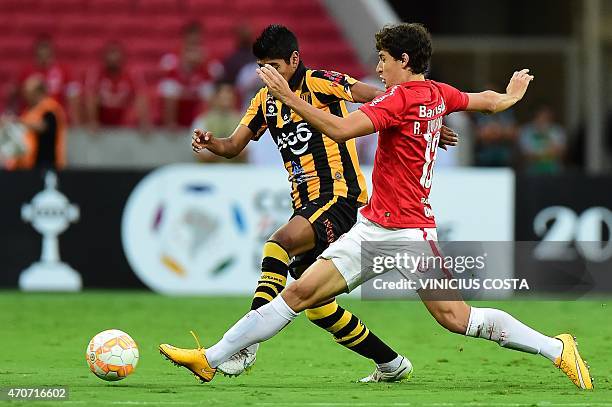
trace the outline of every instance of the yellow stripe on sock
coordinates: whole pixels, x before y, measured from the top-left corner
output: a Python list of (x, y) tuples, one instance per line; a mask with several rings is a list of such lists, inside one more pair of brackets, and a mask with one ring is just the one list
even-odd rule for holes
[(333, 325), (329, 328), (326, 330), (332, 333), (336, 333), (337, 332), (341, 329), (348, 324), (352, 316), (353, 315), (349, 312), (345, 310), (341, 318)]
[(321, 319), (329, 316), (336, 312), (339, 304), (335, 301), (321, 306), (316, 308), (306, 310), (306, 315), (308, 319), (312, 321)]
[(362, 332), (365, 326), (359, 321), (354, 329), (342, 337), (340, 338), (335, 339), (340, 342), (350, 340), (355, 338), (358, 334)]
[(358, 338), (356, 340), (345, 345), (343, 346), (350, 347), (348, 348), (353, 347), (362, 342), (369, 334), (369, 330), (366, 326), (366, 329), (364, 333)]
[(264, 282), (262, 282), (258, 284), (258, 287), (262, 287), (263, 286), (268, 287), (274, 290), (275, 293), (276, 291), (276, 294), (279, 294), (278, 287), (272, 284)]
[(263, 250), (263, 257), (272, 257), (281, 261), (286, 264), (289, 264), (289, 256), (285, 249), (282, 248), (278, 243), (269, 241), (265, 243)]
[(265, 299), (269, 302), (271, 302), (273, 299), (274, 298), (267, 293), (263, 292), (256, 292), (254, 296), (256, 298), (261, 298)]

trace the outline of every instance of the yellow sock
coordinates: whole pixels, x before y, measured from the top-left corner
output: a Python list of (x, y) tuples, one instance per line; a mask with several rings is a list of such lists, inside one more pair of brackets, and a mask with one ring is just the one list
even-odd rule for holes
[(267, 241), (264, 245), (263, 251), (262, 272), (254, 296), (251, 307), (252, 310), (257, 309), (269, 302), (279, 294), (285, 286), (289, 269), (289, 256), (286, 250), (277, 243), (273, 241)]
[(306, 310), (306, 314), (309, 320), (318, 326), (326, 330), (332, 334), (336, 342), (361, 355), (367, 358), (372, 359), (377, 363), (387, 363), (395, 358), (399, 355), (383, 342), (362, 323), (359, 318), (348, 311), (339, 306), (335, 299), (333, 301), (315, 308)]

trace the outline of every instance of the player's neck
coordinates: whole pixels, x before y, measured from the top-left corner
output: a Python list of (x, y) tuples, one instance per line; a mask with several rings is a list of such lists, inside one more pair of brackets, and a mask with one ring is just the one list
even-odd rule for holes
[(422, 74), (412, 74), (411, 72), (407, 72), (405, 76), (405, 80), (402, 82), (419, 81), (425, 81), (425, 75), (421, 73)]
[(425, 81), (425, 77), (424, 74), (413, 74), (410, 72), (403, 72), (402, 74), (397, 77), (397, 82), (392, 82), (388, 83), (388, 87), (401, 84), (403, 83), (415, 81)]

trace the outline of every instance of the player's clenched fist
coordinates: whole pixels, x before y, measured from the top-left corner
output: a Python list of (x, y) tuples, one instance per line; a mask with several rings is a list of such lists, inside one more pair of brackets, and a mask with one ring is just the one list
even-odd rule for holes
[(516, 97), (518, 101), (523, 97), (527, 89), (529, 84), (534, 78), (534, 76), (529, 74), (529, 69), (523, 69), (519, 71), (515, 71), (513, 75), (510, 80), (506, 89), (506, 93), (511, 96)]
[(208, 147), (214, 137), (212, 133), (210, 132), (199, 129), (194, 129), (192, 137), (192, 148), (195, 153), (199, 153), (204, 149)]

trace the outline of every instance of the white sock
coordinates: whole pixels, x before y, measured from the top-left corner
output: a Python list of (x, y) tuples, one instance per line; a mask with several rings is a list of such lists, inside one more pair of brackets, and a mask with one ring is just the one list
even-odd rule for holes
[(516, 319), (506, 312), (496, 309), (471, 307), (470, 316), (466, 332), (466, 336), (478, 337), (497, 342), (500, 346), (525, 352), (535, 354), (540, 354), (554, 362), (561, 354), (563, 346), (562, 342), (558, 339), (549, 337), (534, 330)]
[(212, 367), (216, 367), (238, 351), (251, 345), (268, 339), (275, 335), (298, 315), (286, 303), (280, 294), (269, 303), (259, 308), (248, 313), (228, 330), (220, 341), (206, 350), (206, 357), (209, 363)]
[(398, 354), (398, 356), (394, 359), (389, 362), (378, 364), (377, 365), (378, 368), (383, 372), (392, 372), (396, 370), (400, 367), (401, 363), (404, 358), (403, 356)]

